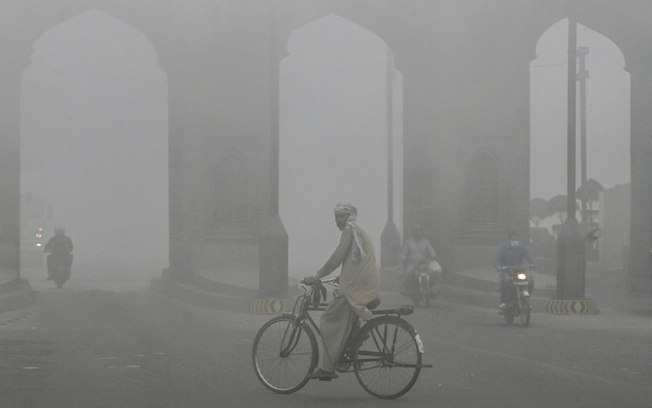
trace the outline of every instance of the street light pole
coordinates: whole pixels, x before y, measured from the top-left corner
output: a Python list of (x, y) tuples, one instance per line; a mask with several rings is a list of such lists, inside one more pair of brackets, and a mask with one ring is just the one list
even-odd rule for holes
[[(579, 59), (579, 70), (577, 74), (577, 79), (579, 83), (580, 99), (580, 127), (581, 161), (581, 186), (584, 187), (587, 181), (587, 141), (586, 94), (586, 80), (589, 76), (589, 73), (586, 69), (586, 57), (589, 53), (589, 47), (583, 46), (577, 48), (577, 55)], [(586, 195), (583, 193), (581, 200), (581, 214), (582, 224), (586, 225), (588, 222), (588, 213)]]
[(576, 109), (577, 97), (576, 93), (577, 39), (577, 21), (575, 16), (576, 10), (573, 9), (569, 18), (568, 39), (568, 72), (567, 83), (568, 87), (567, 120), (567, 219), (576, 218)]
[(557, 299), (585, 299), (585, 272), (586, 266), (585, 249), (585, 240), (576, 217), (576, 113), (577, 23), (576, 13), (577, 5), (576, 0), (571, 3), (569, 15), (568, 46), (568, 92), (567, 143), (567, 219), (562, 226), (557, 242)]
[(398, 267), (401, 244), (401, 239), (400, 234), (393, 220), (394, 204), (394, 179), (393, 169), (394, 161), (394, 144), (393, 131), (394, 125), (393, 116), (394, 106), (393, 102), (394, 96), (394, 65), (392, 52), (388, 48), (387, 53), (386, 80), (387, 100), (386, 102), (387, 130), (387, 167), (388, 171), (387, 176), (387, 221), (381, 235), (381, 267), (386, 268)]

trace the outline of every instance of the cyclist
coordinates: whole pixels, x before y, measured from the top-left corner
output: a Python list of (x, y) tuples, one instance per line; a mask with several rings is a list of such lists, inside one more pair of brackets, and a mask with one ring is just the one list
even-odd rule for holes
[[(495, 270), (500, 273), (500, 302), (499, 309), (503, 311), (512, 300), (513, 295), (510, 291), (511, 287), (511, 277), (507, 268), (510, 267), (517, 267), (522, 265), (524, 259), (527, 260), (532, 268), (537, 268), (534, 257), (528, 248), (520, 242), (520, 234), (516, 231), (510, 231), (508, 234), (508, 242), (500, 247), (497, 252), (494, 262)], [(533, 277), (530, 275), (528, 290), (532, 295), (534, 283)]]
[(371, 239), (364, 230), (356, 224), (357, 210), (351, 203), (340, 203), (334, 209), (336, 226), (342, 231), (338, 246), (322, 268), (313, 276), (305, 277), (304, 283), (311, 285), (331, 273), (341, 265), (341, 272), (338, 289), (334, 292), (333, 297), (320, 319), (320, 331), (323, 339), (324, 351), (320, 354), (319, 368), (309, 375), (310, 379), (330, 380), (338, 377), (335, 372), (335, 368), (344, 350), (346, 342), (353, 327), (357, 323), (357, 319), (368, 320), (372, 318), (372, 314), (367, 306), (373, 303), (377, 304), (379, 295), (379, 276)]

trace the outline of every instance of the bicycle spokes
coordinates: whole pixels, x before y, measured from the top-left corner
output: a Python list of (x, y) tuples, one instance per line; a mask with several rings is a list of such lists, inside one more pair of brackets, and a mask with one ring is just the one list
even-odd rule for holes
[(317, 342), (313, 334), (307, 326), (296, 321), (293, 317), (282, 316), (273, 319), (264, 324), (256, 335), (252, 352), (254, 369), (259, 380), (269, 389), (278, 393), (288, 393), (295, 392), (306, 384), (308, 380), (308, 376), (313, 370), (317, 363), (318, 353)]
[(389, 317), (378, 319), (367, 324), (361, 335), (353, 361), (356, 374), (363, 388), (373, 395), (383, 398), (394, 398), (403, 394), (414, 384), (421, 367), (421, 355), (414, 330), (407, 322), (395, 317)]
[[(363, 349), (358, 350), (358, 363), (369, 363), (374, 362), (380, 365), (395, 366), (401, 364), (395, 362), (396, 356), (401, 354), (411, 347), (411, 338), (401, 338), (398, 326), (384, 324), (378, 327), (374, 327), (369, 333), (368, 345)], [(360, 369), (368, 369), (369, 365), (363, 364)]]

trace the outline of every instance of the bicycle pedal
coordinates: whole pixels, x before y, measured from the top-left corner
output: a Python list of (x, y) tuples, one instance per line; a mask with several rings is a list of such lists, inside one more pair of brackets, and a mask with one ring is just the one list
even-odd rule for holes
[(320, 380), (318, 381), (330, 381), (333, 379), (329, 377), (322, 377), (318, 379)]

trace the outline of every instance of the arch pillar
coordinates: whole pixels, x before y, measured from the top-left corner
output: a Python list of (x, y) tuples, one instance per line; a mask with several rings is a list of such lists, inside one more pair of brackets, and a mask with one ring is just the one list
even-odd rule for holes
[(650, 181), (652, 177), (652, 55), (641, 55), (639, 51), (635, 59), (627, 58), (627, 68), (631, 75), (631, 223), (628, 273), (631, 285), (635, 289), (641, 289), (652, 290), (652, 185)]
[(4, 275), (15, 275), (16, 278), (20, 277), (20, 103), (22, 71), (25, 65), (20, 61), (13, 60), (9, 52), (1, 52), (5, 57), (0, 67), (0, 120), (0, 271)]
[(268, 88), (269, 108), (269, 124), (268, 130), (270, 163), (269, 170), (270, 177), (269, 206), (267, 210), (263, 212), (259, 238), (259, 293), (263, 295), (286, 295), (288, 289), (289, 249), (289, 238), (279, 214), (279, 112), (280, 62), (285, 56), (285, 41), (287, 37), (286, 27), (282, 27), (279, 21), (280, 17), (278, 4), (274, 3), (271, 7), (271, 16), (269, 26), (269, 52), (268, 56), (269, 66)]
[(420, 224), (428, 237), (430, 230), (431, 206), (433, 198), (433, 180), (434, 166), (432, 161), (434, 140), (438, 136), (439, 128), (437, 119), (438, 111), (436, 103), (435, 83), (427, 77), (436, 71), (436, 67), (428, 64), (428, 60), (424, 60), (417, 52), (412, 53), (404, 49), (398, 49), (395, 55), (403, 77), (403, 121), (404, 133), (403, 138), (404, 174), (403, 197), (403, 225), (406, 232), (410, 225)]
[[(233, 51), (229, 42), (213, 41), (208, 49), (202, 43), (186, 42), (179, 38), (170, 38), (163, 49), (159, 49), (159, 64), (168, 74), (169, 103), (170, 257), (169, 277), (179, 280), (214, 280), (248, 287), (254, 280), (252, 273), (257, 274), (259, 293), (266, 295), (287, 293), (287, 235), (278, 213), (278, 74), (280, 54), (274, 10), (275, 3), (270, 2), (268, 7), (257, 11), (256, 17), (260, 22), (255, 30), (236, 24), (225, 23), (224, 30), (233, 38), (238, 38), (249, 52), (245, 59), (229, 58)], [(246, 222), (234, 229), (232, 225), (218, 223), (208, 228), (207, 222), (214, 214), (214, 179), (211, 175), (221, 152), (233, 147), (244, 153), (251, 180), (246, 186), (247, 212)], [(209, 37), (212, 26), (196, 26)], [(237, 182), (233, 175), (223, 174), (225, 183)]]

